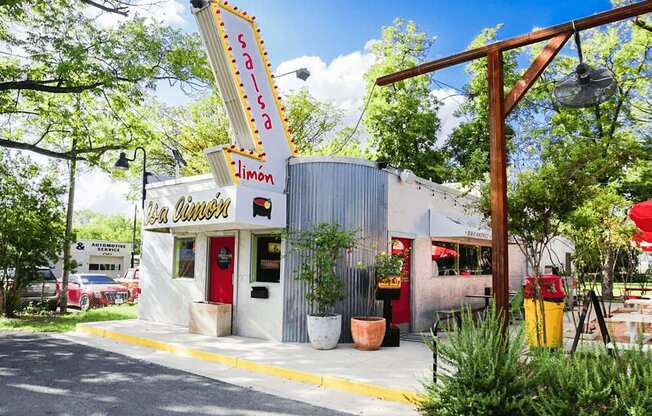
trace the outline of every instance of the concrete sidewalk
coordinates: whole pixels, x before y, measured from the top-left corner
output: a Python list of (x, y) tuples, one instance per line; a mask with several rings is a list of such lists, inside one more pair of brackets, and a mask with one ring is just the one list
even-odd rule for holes
[(303, 343), (283, 343), (233, 336), (216, 338), (192, 334), (184, 327), (137, 320), (126, 320), (79, 324), (76, 331), (133, 345), (150, 348), (209, 362), (215, 362), (248, 371), (357, 394), (406, 403), (416, 400), (422, 390), (421, 383), (431, 377), (432, 354), (424, 344), (415, 342), (402, 342), (400, 348), (383, 348), (379, 351), (365, 352), (354, 349), (351, 344), (340, 344), (336, 349), (328, 351), (318, 351)]

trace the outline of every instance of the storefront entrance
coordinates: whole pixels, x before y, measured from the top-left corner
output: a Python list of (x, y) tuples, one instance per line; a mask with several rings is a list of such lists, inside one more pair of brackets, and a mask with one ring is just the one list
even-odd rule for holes
[(225, 236), (223, 237), (212, 237), (210, 240), (210, 250), (209, 261), (210, 277), (208, 301), (213, 302), (233, 304), (233, 278), (235, 259), (235, 236)]
[[(410, 281), (411, 259), (412, 240), (403, 238), (392, 238), (392, 254), (399, 254), (403, 256), (403, 265), (400, 294), (400, 299), (392, 301), (392, 324), (399, 325), (409, 325), (411, 316), (410, 311)], [(409, 330), (408, 327), (403, 329)]]

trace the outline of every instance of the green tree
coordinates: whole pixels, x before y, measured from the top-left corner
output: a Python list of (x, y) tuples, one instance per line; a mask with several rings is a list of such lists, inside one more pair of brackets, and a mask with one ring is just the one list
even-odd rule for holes
[(83, 160), (93, 164), (102, 164), (102, 156), (108, 151), (137, 145), (151, 138), (150, 126), (143, 122), (139, 110), (145, 98), (158, 82), (180, 83), (182, 88), (209, 86), (210, 72), (198, 35), (188, 35), (164, 25), (141, 18), (128, 19), (114, 27), (103, 27), (97, 23), (97, 13), (128, 15), (133, 5), (132, 1), (112, 0), (61, 0), (50, 2), (29, 0), (5, 2), (0, 7), (0, 49), (10, 51), (0, 55), (0, 116), (3, 128), (0, 132), (0, 146), (26, 150), (69, 161), (68, 202), (64, 246), (64, 272), (62, 282), (61, 310), (65, 313), (67, 305), (67, 280), (70, 269), (70, 242), (72, 238), (72, 219), (77, 161)]
[[(72, 0), (48, 2), (29, 0), (20, 2), (9, 2), (0, 7), (0, 19), (6, 29), (0, 29), (0, 45), (5, 52), (0, 57), (0, 114), (6, 123), (0, 134), (0, 145), (28, 150), (63, 159), (96, 159), (98, 155), (108, 150), (123, 148), (129, 144), (140, 126), (137, 108), (159, 81), (175, 82), (186, 88), (207, 86), (210, 74), (200, 39), (195, 35), (187, 35), (175, 29), (140, 18), (129, 19), (115, 27), (101, 27), (87, 7), (107, 13), (129, 13), (130, 2), (117, 1), (97, 2)], [(84, 136), (73, 149), (70, 143), (73, 132), (71, 113), (79, 113), (76, 119), (82, 119), (79, 134)]]
[[(94, 212), (90, 210), (83, 210), (75, 212), (75, 222), (74, 231), (76, 239), (92, 239), (131, 243), (133, 230), (133, 220), (121, 214), (105, 214)], [(138, 218), (136, 225), (136, 248), (140, 240), (141, 222)]]
[(287, 95), (284, 100), (287, 110), (288, 123), (292, 132), (292, 136), (295, 140), (297, 147), (301, 153), (305, 153), (315, 150), (327, 140), (341, 121), (342, 117), (342, 111), (336, 108), (332, 103), (318, 101), (310, 95), (307, 88), (302, 88), (297, 91)]
[[(0, 313), (12, 314), (21, 289), (30, 281), (33, 268), (50, 264), (57, 260), (63, 240), (64, 222), (64, 210), (60, 199), (65, 189), (60, 185), (53, 168), (48, 174), (41, 173), (41, 167), (22, 155), (10, 156), (7, 151), (0, 151), (0, 226)], [(11, 273), (13, 282), (8, 279)]]
[(591, 266), (597, 266), (602, 278), (602, 295), (607, 298), (613, 297), (613, 286), (616, 263), (619, 253), (629, 248), (631, 238), (636, 227), (628, 220), (627, 212), (632, 203), (617, 192), (617, 185), (611, 185), (595, 185), (590, 188), (590, 195), (568, 218), (564, 230), (575, 242), (576, 250), (575, 257), (576, 265), (590, 270)]
[(431, 75), (425, 75), (404, 80), (385, 88), (373, 88), (375, 80), (380, 76), (411, 67), (423, 61), (427, 56), (433, 42), (425, 33), (420, 31), (414, 22), (396, 19), (392, 25), (382, 29), (381, 40), (373, 44), (371, 49), (377, 61), (365, 75), (368, 85), (369, 103), (363, 121), (377, 158), (387, 161), (390, 165), (411, 170), (418, 175), (440, 182), (447, 179), (443, 152), (437, 149), (437, 133), (440, 127), (440, 122), (437, 113), (440, 104), (431, 91)]
[[(143, 143), (148, 155), (148, 168), (156, 172), (172, 176), (178, 173), (183, 176), (195, 175), (209, 172), (209, 166), (203, 151), (209, 147), (230, 143), (232, 139), (229, 121), (221, 98), (217, 91), (213, 91), (186, 105), (176, 106), (167, 106), (155, 102), (150, 104), (142, 113), (144, 119), (151, 127), (152, 140)], [(179, 167), (172, 153), (173, 149), (179, 151), (186, 163), (184, 167)], [(140, 178), (142, 174), (141, 167), (135, 165), (128, 176)]]
[[(453, 167), (453, 176), (457, 180), (468, 185), (483, 180), (489, 169), (488, 95), (487, 66), (487, 58), (482, 58), (470, 62), (465, 69), (470, 78), (463, 89), (467, 98), (460, 106), (454, 115), (461, 120), (460, 124), (454, 129), (446, 140), (444, 147)], [(517, 81), (518, 77), (517, 51), (508, 51), (503, 54), (504, 83), (507, 89)], [(467, 49), (478, 48), (494, 41), (502, 25), (498, 25), (492, 28), (483, 29), (479, 35), (470, 43)], [(514, 150), (514, 130), (509, 122), (506, 125), (506, 137), (508, 144), (508, 149)]]
[[(584, 200), (588, 182), (590, 178), (581, 171), (574, 171), (573, 165), (557, 165), (546, 163), (536, 169), (520, 172), (513, 180), (508, 183), (508, 229), (532, 270), (537, 274), (541, 272), (541, 260), (547, 246), (554, 237), (561, 235), (563, 222), (579, 205)], [(486, 218), (490, 219), (490, 200), (489, 187), (485, 186), (482, 190), (481, 207)]]

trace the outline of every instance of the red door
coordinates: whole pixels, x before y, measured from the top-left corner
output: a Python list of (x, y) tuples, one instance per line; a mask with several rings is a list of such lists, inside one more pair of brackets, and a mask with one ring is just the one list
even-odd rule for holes
[(397, 325), (400, 324), (410, 324), (410, 280), (411, 258), (411, 252), (412, 240), (403, 238), (392, 238), (392, 254), (401, 254), (403, 257), (403, 264), (400, 294), (400, 299), (392, 301), (392, 323)]
[(210, 263), (210, 270), (209, 301), (229, 304), (233, 304), (233, 279), (235, 256), (235, 237), (230, 236), (224, 237), (215, 237), (211, 238), (209, 259)]

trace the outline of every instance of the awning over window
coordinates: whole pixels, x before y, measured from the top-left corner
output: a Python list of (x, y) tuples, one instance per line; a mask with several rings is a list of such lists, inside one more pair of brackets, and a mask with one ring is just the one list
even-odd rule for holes
[(441, 238), (468, 238), (486, 240), (491, 240), (491, 230), (486, 224), (480, 216), (469, 216), (465, 215), (440, 212), (430, 210), (430, 236)]

